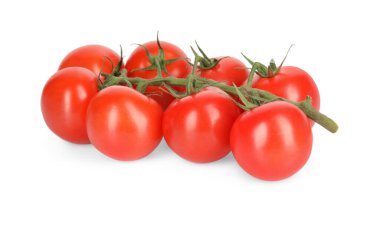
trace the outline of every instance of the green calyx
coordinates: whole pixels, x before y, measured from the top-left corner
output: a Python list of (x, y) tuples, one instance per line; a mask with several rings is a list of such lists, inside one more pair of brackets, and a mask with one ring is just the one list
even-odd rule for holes
[(275, 76), (279, 71), (282, 67), (291, 49), (294, 45), (293, 43), (289, 48), (287, 52), (280, 65), (278, 67), (276, 64), (274, 60), (275, 59), (271, 59), (269, 65), (267, 66), (259, 62), (255, 62), (246, 56), (242, 53), (243, 57), (247, 60), (254, 70), (254, 73), (256, 73), (261, 77), (266, 78), (270, 78)]
[(165, 53), (160, 43), (158, 33), (157, 34), (157, 44), (159, 49), (157, 55), (153, 55), (146, 47), (146, 46), (139, 44), (137, 44), (138, 46), (143, 48), (146, 54), (151, 65), (147, 67), (134, 69), (130, 72), (140, 71), (144, 71), (157, 70), (157, 74), (158, 76), (162, 76), (162, 72), (166, 73), (164, 74), (169, 74), (166, 68), (167, 65), (174, 62), (181, 60), (187, 60), (187, 58), (180, 57), (178, 58), (169, 59), (165, 59)]
[(98, 84), (98, 89), (101, 90), (111, 86), (120, 85), (128, 86), (129, 87), (133, 87), (132, 83), (128, 80), (127, 75), (127, 71), (128, 70), (124, 69), (120, 72), (109, 74), (103, 73), (99, 74), (104, 77), (104, 81), (100, 81), (102, 80), (100, 78)]
[[(104, 59), (102, 67), (98, 76), (98, 89), (101, 90), (109, 86), (112, 86), (117, 84), (121, 85), (126, 84), (124, 85), (132, 86), (132, 84), (125, 79), (127, 74), (127, 70), (125, 69), (121, 69), (123, 65), (123, 50), (121, 44), (120, 47), (120, 60), (116, 66), (115, 67), (111, 59), (107, 57), (104, 57)], [(104, 66), (106, 61), (110, 62), (112, 66), (112, 70), (111, 74), (107, 74), (102, 72), (104, 70)], [(102, 81), (101, 77), (103, 77), (105, 81)]]
[(198, 44), (197, 41), (195, 41), (197, 48), (201, 54), (203, 56), (201, 56), (196, 52), (192, 46), (190, 46), (191, 49), (194, 55), (198, 60), (198, 63), (196, 64), (200, 70), (207, 70), (211, 69), (217, 65), (220, 61), (228, 57), (223, 57), (219, 59), (213, 58), (209, 58)]

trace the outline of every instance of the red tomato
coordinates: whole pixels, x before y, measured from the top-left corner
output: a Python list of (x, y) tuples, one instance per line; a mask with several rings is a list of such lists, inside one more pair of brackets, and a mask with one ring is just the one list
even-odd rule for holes
[(261, 106), (244, 113), (236, 120), (231, 131), (231, 146), (233, 154), (239, 165), (247, 172), (253, 176), (265, 180), (279, 180), (284, 179), (292, 175), (302, 168), (308, 159), (312, 148), (312, 133), (310, 124), (307, 118), (303, 112), (295, 106), (289, 103), (280, 101), (276, 101)]
[(59, 67), (59, 70), (63, 68), (70, 67), (83, 67), (88, 69), (92, 71), (98, 76), (102, 68), (104, 73), (111, 73), (114, 65), (115, 68), (120, 61), (120, 56), (115, 52), (111, 49), (104, 46), (98, 45), (88, 45), (86, 46), (80, 47), (74, 50), (67, 55), (62, 61)]
[(69, 67), (61, 70), (55, 73), (46, 83), (42, 93), (41, 102), (41, 108), (44, 119), (48, 127), (58, 136), (67, 141), (75, 143), (89, 143), (89, 141), (86, 130), (86, 124), (85, 122), (87, 107), (91, 99), (97, 92), (97, 78), (91, 70), (79, 67)]
[[(241, 86), (247, 79), (249, 74), (249, 71), (247, 70), (245, 65), (239, 60), (235, 58), (231, 57), (227, 57), (222, 59), (221, 59), (218, 64), (210, 69), (201, 69), (200, 72), (200, 76), (210, 79), (218, 81), (224, 82), (228, 85), (232, 85), (233, 83), (237, 86)], [(219, 59), (223, 57), (221, 57), (216, 58)]]
[(172, 150), (184, 159), (194, 162), (203, 163), (215, 161), (222, 158), (230, 152), (229, 138), (230, 130), (235, 119), (240, 115), (241, 111), (239, 107), (232, 101), (228, 95), (219, 89), (215, 88), (206, 88), (200, 92), (174, 101), (170, 104), (164, 114), (163, 121), (163, 133), (166, 141)]
[(281, 97), (289, 99), (297, 102), (305, 100), (308, 94), (312, 99), (312, 104), (315, 109), (320, 110), (320, 97), (318, 89), (314, 81), (308, 73), (301, 69), (293, 66), (283, 66), (274, 77), (268, 78), (256, 78), (252, 87), (268, 91), (272, 93)]
[[(140, 69), (145, 68), (151, 66), (151, 63), (143, 47), (139, 46), (130, 56), (126, 63), (125, 68), (127, 69), (129, 77), (139, 77), (149, 79), (155, 78), (157, 75), (157, 69), (145, 71), (140, 70), (134, 71), (136, 69)], [(163, 77), (171, 76), (179, 78), (184, 78), (191, 73), (192, 67), (188, 64), (187, 60), (186, 59), (175, 61), (166, 65), (166, 69), (168, 73), (162, 73)], [(153, 86), (147, 89), (145, 93), (149, 95), (159, 103), (164, 110), (174, 99), (174, 97), (160, 90), (159, 87)], [(160, 44), (163, 49), (164, 53), (164, 59), (168, 60), (176, 58), (187, 58), (186, 54), (182, 50), (176, 46), (168, 42), (160, 41)], [(144, 45), (152, 55), (156, 56), (159, 52), (159, 48), (156, 41), (152, 41), (144, 44)], [(159, 95), (150, 95), (153, 93), (159, 93)]]
[(99, 92), (92, 100), (89, 105), (87, 115), (87, 128), (89, 137), (92, 144), (100, 151), (104, 154), (112, 158), (119, 160), (135, 160), (143, 157), (151, 153), (160, 142), (162, 138), (162, 130), (161, 126), (162, 118), (162, 109), (155, 101), (131, 88), (123, 86), (111, 86)]

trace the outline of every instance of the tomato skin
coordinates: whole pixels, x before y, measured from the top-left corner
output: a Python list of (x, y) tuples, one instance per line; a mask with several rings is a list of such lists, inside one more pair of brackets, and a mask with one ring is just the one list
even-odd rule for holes
[(92, 100), (89, 105), (87, 115), (87, 125), (88, 135), (91, 142), (96, 148), (104, 154), (112, 158), (125, 161), (130, 160), (137, 160), (151, 153), (160, 142), (162, 138), (162, 129), (161, 125), (162, 119), (162, 109), (155, 101), (131, 88), (123, 86), (111, 86), (99, 92)]
[[(185, 53), (181, 49), (174, 45), (170, 43), (164, 41), (160, 41), (160, 44), (164, 51), (164, 58), (165, 60), (177, 58), (184, 58), (183, 60), (180, 60), (167, 64), (166, 67), (168, 74), (162, 72), (163, 77), (171, 76), (179, 78), (185, 78), (191, 73), (192, 69), (186, 59), (187, 57)], [(136, 69), (140, 69), (148, 67), (152, 64), (151, 63), (148, 58), (144, 49), (144, 48), (139, 46), (132, 52), (125, 65), (126, 70), (127, 69), (129, 77), (139, 77), (147, 79), (151, 79), (157, 77), (157, 70), (141, 71), (142, 70), (133, 71)], [(148, 88), (144, 94), (150, 95), (155, 93), (159, 93), (161, 95), (152, 95), (152, 98), (156, 100), (162, 107), (164, 110), (174, 99), (174, 97), (160, 90), (160, 87), (153, 86)], [(144, 44), (144, 45), (152, 55), (157, 55), (159, 51), (159, 48), (156, 41), (152, 41)], [(178, 90), (183, 90), (183, 88), (174, 87)]]
[(42, 93), (41, 102), (41, 108), (44, 120), (49, 128), (57, 135), (63, 139), (72, 143), (85, 144), (89, 143), (86, 128), (86, 115), (87, 107), (91, 99), (98, 92), (97, 87), (97, 78), (91, 70), (79, 67), (69, 67), (61, 70), (55, 73), (46, 83)]
[(255, 177), (265, 180), (271, 181), (284, 179), (292, 175), (302, 168), (308, 159), (310, 155), (312, 147), (312, 135), (311, 126), (307, 118), (302, 111), (295, 106), (286, 102), (276, 101), (261, 106), (244, 113), (236, 120), (231, 131), (231, 146), (233, 154), (238, 163), (246, 172)]
[(314, 81), (308, 73), (301, 69), (297, 67), (291, 66), (283, 66), (274, 77), (268, 78), (263, 78), (259, 77), (254, 80), (253, 87), (256, 88), (268, 91), (272, 93), (281, 97), (289, 99), (297, 102), (305, 100), (308, 94), (312, 99), (312, 104), (315, 109), (320, 110), (320, 95), (317, 86)]
[(116, 52), (109, 48), (104, 46), (98, 45), (86, 45), (73, 50), (63, 59), (60, 65), (58, 70), (69, 67), (83, 67), (88, 69), (92, 71), (98, 76), (101, 71), (103, 67), (103, 73), (111, 73), (114, 65), (115, 68), (120, 61), (120, 56)]
[(209, 87), (195, 94), (179, 99), (173, 101), (165, 111), (163, 119), (163, 131), (164, 137), (167, 143), (172, 150), (181, 157), (192, 162), (203, 163), (212, 162), (220, 159), (227, 155), (230, 151), (229, 138), (230, 130), (234, 121), (240, 114), (241, 110), (230, 98), (227, 94), (219, 89)]
[[(222, 59), (221, 59), (218, 64), (210, 69), (201, 69), (200, 72), (200, 76), (210, 79), (218, 81), (224, 82), (228, 85), (232, 85), (234, 84), (237, 86), (241, 86), (247, 80), (249, 73), (244, 63), (243, 63), (239, 60), (233, 57), (226, 57)], [(223, 58), (221, 57), (217, 57), (217, 59)]]

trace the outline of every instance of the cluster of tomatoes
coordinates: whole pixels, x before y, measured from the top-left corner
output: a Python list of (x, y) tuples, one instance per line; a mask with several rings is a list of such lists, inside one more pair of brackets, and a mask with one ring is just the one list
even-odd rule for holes
[[(143, 158), (155, 149), (163, 137), (168, 145), (177, 155), (192, 162), (203, 163), (213, 162), (224, 157), (232, 150), (233, 155), (240, 166), (251, 175), (264, 180), (278, 180), (286, 178), (297, 172), (308, 160), (312, 146), (312, 121), (296, 106), (284, 101), (273, 101), (245, 111), (237, 103), (236, 96), (232, 97), (221, 89), (212, 86), (204, 87), (181, 98), (176, 98), (161, 86), (148, 86), (143, 93), (136, 90), (135, 85), (129, 86), (124, 83), (104, 88), (99, 88), (106, 79), (98, 74), (116, 74), (122, 69), (127, 72), (128, 78), (136, 78), (153, 79), (157, 77), (157, 61), (162, 67), (162, 77), (186, 78), (195, 68), (197, 76), (239, 87), (247, 84), (250, 72), (240, 60), (232, 57), (220, 57), (208, 58), (200, 48), (203, 57), (196, 66), (189, 63), (185, 54), (179, 47), (167, 42), (152, 41), (138, 46), (124, 63), (120, 55), (106, 47), (98, 45), (83, 46), (72, 51), (62, 61), (57, 72), (48, 80), (42, 92), (41, 103), (42, 114), (47, 125), (56, 135), (69, 142), (81, 144), (91, 143), (100, 151), (111, 158), (128, 161)], [(314, 109), (319, 109), (320, 103), (318, 89), (311, 77), (300, 68), (289, 66), (281, 66), (270, 76), (264, 71), (258, 71), (249, 85), (255, 88), (268, 91), (278, 96), (300, 102), (310, 95)], [(173, 86), (176, 91), (185, 91), (185, 87)]]

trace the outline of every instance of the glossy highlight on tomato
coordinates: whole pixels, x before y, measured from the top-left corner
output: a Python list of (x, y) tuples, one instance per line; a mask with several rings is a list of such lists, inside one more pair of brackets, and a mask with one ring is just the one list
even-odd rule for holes
[(98, 92), (97, 87), (97, 78), (93, 72), (87, 69), (80, 67), (69, 67), (61, 70), (55, 73), (46, 83), (42, 93), (41, 102), (41, 108), (44, 119), (48, 127), (57, 135), (63, 139), (73, 143), (84, 144), (89, 143), (86, 128), (86, 117), (87, 107), (91, 99)]
[(212, 162), (220, 159), (227, 155), (230, 151), (229, 137), (231, 128), (235, 119), (240, 115), (241, 110), (230, 98), (226, 93), (217, 88), (209, 87), (195, 94), (173, 101), (164, 113), (163, 122), (163, 132), (165, 140), (171, 149), (180, 156), (185, 159), (193, 162), (202, 163)]
[(83, 67), (88, 69), (92, 71), (98, 76), (101, 71), (108, 74), (112, 72), (113, 68), (117, 66), (120, 61), (120, 56), (116, 52), (109, 48), (104, 46), (98, 45), (87, 45), (78, 48), (70, 52), (62, 61), (59, 67), (59, 70), (64, 68), (71, 67)]
[(279, 180), (284, 179), (294, 174), (303, 167), (310, 155), (312, 147), (312, 135), (311, 126), (307, 118), (302, 111), (295, 106), (289, 103), (280, 101), (276, 101), (258, 107), (244, 113), (236, 120), (231, 131), (231, 146), (233, 154), (239, 165), (248, 173), (255, 177), (265, 180)]
[(111, 86), (100, 91), (92, 100), (89, 105), (87, 113), (87, 125), (88, 135), (91, 142), (96, 148), (104, 154), (112, 158), (119, 160), (135, 160), (144, 157), (153, 151), (160, 142), (162, 138), (162, 110), (159, 104), (152, 99), (142, 94), (131, 88), (123, 86)]

